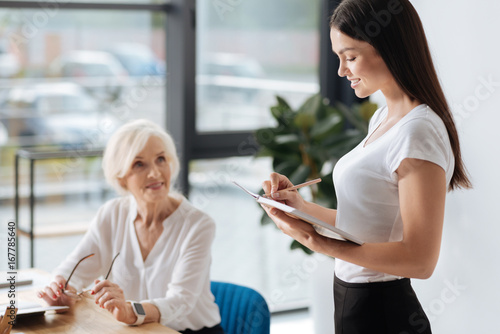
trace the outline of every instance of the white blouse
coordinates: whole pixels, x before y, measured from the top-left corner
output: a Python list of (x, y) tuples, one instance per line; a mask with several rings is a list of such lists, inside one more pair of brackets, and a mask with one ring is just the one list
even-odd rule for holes
[[(371, 119), (368, 136), (355, 148), (338, 161), (333, 172), (334, 182), (338, 200), (336, 222), (336, 226), (366, 242), (375, 243), (400, 241), (403, 237), (403, 223), (400, 208), (397, 170), (404, 159), (411, 158), (429, 161), (439, 166), (445, 171), (447, 184), (450, 182), (454, 168), (454, 157), (445, 125), (438, 115), (426, 105), (422, 104), (413, 109), (383, 135), (365, 146), (366, 141), (386, 117), (388, 112), (386, 107), (379, 109)], [(360, 283), (395, 280), (401, 277), (379, 272), (337, 259), (335, 263), (335, 275), (343, 281), (355, 283)]]
[(92, 284), (95, 279), (106, 274), (114, 256), (119, 253), (108, 279), (122, 287), (126, 299), (155, 304), (161, 313), (160, 323), (177, 331), (187, 329), (198, 330), (204, 327), (211, 327), (220, 323), (220, 313), (210, 289), (211, 245), (215, 235), (215, 223), (209, 216), (194, 207), (182, 196), (180, 206), (162, 223), (164, 230), (144, 262), (134, 226), (137, 215), (137, 204), (133, 196), (127, 196), (108, 201), (100, 208), (89, 229), (77, 247), (53, 273), (67, 278), (78, 260), (92, 253), (96, 255), (85, 260), (78, 266), (69, 283), (79, 290)]

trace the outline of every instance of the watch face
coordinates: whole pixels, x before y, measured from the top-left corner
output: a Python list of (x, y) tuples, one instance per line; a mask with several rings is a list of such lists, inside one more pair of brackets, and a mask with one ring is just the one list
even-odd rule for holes
[(145, 312), (143, 308), (142, 304), (138, 303), (133, 303), (135, 309), (137, 313), (137, 314), (141, 315), (145, 315)]

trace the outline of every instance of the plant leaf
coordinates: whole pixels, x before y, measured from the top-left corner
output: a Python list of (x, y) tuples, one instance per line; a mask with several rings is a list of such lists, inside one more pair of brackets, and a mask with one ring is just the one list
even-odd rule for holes
[(256, 141), (259, 145), (260, 146), (266, 146), (273, 142), (276, 136), (276, 130), (273, 128), (260, 128), (262, 129), (258, 129), (254, 132), (254, 136)]
[(367, 122), (369, 122), (369, 121), (375, 112), (378, 108), (378, 104), (368, 101), (364, 101), (359, 107), (359, 113), (362, 118)]
[(285, 99), (278, 95), (276, 95), (276, 98), (279, 106), (281, 106), (285, 109), (292, 110), (292, 109)]
[(306, 181), (312, 169), (308, 166), (302, 164), (289, 176), (289, 180), (294, 184), (298, 184), (302, 183)]
[(331, 114), (321, 121), (317, 123), (311, 128), (310, 135), (313, 140), (320, 141), (326, 138), (328, 135), (340, 132), (343, 126), (342, 117), (338, 114)]
[(288, 127), (290, 126), (290, 125), (293, 121), (295, 112), (292, 109), (289, 105), (282, 97), (278, 96), (276, 96), (277, 101), (277, 105), (275, 105), (270, 108), (272, 116), (278, 121), (278, 124)]
[(301, 164), (300, 160), (294, 161), (289, 161), (285, 160), (278, 163), (275, 166), (273, 163), (273, 168), (276, 173), (282, 174), (286, 176), (293, 174)]
[(296, 134), (288, 134), (284, 135), (280, 133), (276, 133), (276, 130), (271, 128), (257, 129), (254, 134), (256, 142), (259, 144), (259, 150), (257, 156), (261, 157), (266, 156), (280, 155), (283, 153), (297, 152), (299, 149), (299, 136)]
[(293, 124), (299, 128), (303, 130), (301, 131), (307, 132), (315, 123), (316, 125), (316, 118), (313, 114), (302, 112), (300, 113), (299, 113), (295, 116)]
[(349, 136), (345, 138), (346, 139), (338, 143), (334, 146), (331, 146), (327, 151), (330, 156), (336, 157), (339, 159), (350, 151), (360, 143), (364, 137), (365, 136), (361, 134), (357, 134), (355, 135)]
[(329, 208), (336, 209), (337, 207), (337, 200), (334, 186), (333, 181), (332, 174), (331, 172), (322, 177), (322, 182), (318, 183), (317, 202), (319, 204)]
[(310, 97), (301, 105), (297, 111), (299, 113), (307, 113), (316, 116), (320, 112), (323, 107), (323, 97), (318, 93), (319, 94), (315, 94)]
[(363, 120), (359, 117), (359, 119), (356, 114), (352, 111), (355, 109), (351, 109), (344, 104), (339, 102), (335, 105), (339, 111), (347, 120), (350, 123), (355, 127), (360, 130), (364, 132), (368, 132), (368, 124)]
[(297, 114), (294, 120), (294, 124), (301, 129), (306, 132), (317, 122), (318, 117), (321, 113), (324, 107), (323, 104), (323, 97), (319, 94), (315, 94), (310, 97), (301, 105), (297, 111)]
[(274, 141), (277, 145), (281, 145), (290, 146), (294, 148), (294, 149), (298, 149), (299, 141), (299, 137), (295, 134), (282, 134), (284, 135), (279, 135), (275, 136)]

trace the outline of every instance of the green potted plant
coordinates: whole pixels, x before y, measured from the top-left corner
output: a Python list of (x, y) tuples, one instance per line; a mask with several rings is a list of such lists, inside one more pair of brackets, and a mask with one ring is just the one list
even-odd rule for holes
[[(271, 157), (273, 170), (288, 177), (293, 184), (297, 184), (320, 177), (323, 181), (310, 187), (312, 201), (330, 208), (336, 208), (337, 202), (332, 177), (332, 172), (336, 162), (345, 154), (357, 146), (367, 134), (369, 120), (377, 108), (377, 105), (368, 101), (350, 107), (338, 102), (332, 106), (319, 94), (315, 94), (306, 100), (296, 111), (281, 97), (277, 96), (277, 104), (270, 108), (271, 113), (278, 125), (274, 127), (256, 129), (255, 136), (260, 148), (255, 157)], [(291, 245), (291, 249), (300, 248), (310, 255), (311, 251), (294, 240)], [(271, 221), (264, 212), (261, 221), (263, 225)]]

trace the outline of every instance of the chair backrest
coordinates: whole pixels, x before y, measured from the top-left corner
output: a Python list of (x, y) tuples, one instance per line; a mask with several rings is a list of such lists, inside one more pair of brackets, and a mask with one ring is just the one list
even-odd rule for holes
[(250, 288), (230, 283), (211, 281), (211, 290), (215, 298), (215, 302), (219, 307), (221, 315), (221, 325), (226, 334), (270, 334), (270, 312), (267, 304), (264, 298), (256, 291)]

